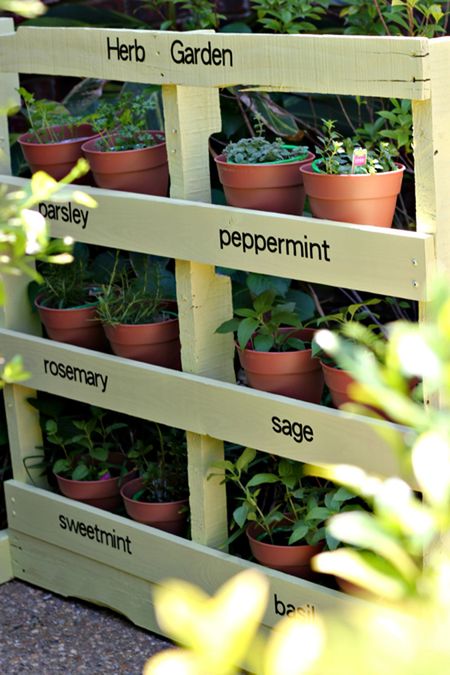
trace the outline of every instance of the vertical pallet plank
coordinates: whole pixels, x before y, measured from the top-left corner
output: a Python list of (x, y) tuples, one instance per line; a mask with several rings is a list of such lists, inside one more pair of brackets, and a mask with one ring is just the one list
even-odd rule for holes
[[(438, 271), (450, 274), (450, 203), (448, 198), (450, 186), (449, 160), (450, 156), (450, 109), (448, 103), (448, 74), (450, 70), (450, 37), (429, 40), (431, 67), (431, 98), (425, 101), (412, 101), (414, 142), (417, 232), (435, 234), (435, 245), (436, 267)], [(425, 320), (428, 310), (428, 303), (419, 303), (419, 320)], [(435, 393), (432, 398), (433, 404), (439, 406), (439, 394)], [(426, 395), (427, 402), (431, 402), (431, 397)], [(426, 382), (424, 388), (426, 394)]]
[(5, 583), (13, 578), (12, 566), (10, 548), (10, 541), (7, 529), (0, 532), (0, 584)]
[[(41, 441), (41, 437), (37, 413), (27, 404), (26, 399), (36, 393), (26, 387), (9, 385), (4, 388), (4, 393), (13, 471), (14, 477), (25, 482), (30, 482), (23, 463), (23, 457), (30, 454), (34, 454), (34, 449)], [(27, 295), (28, 278), (24, 276), (14, 277), (8, 275), (4, 279), (6, 302), (2, 309), (0, 319), (1, 325), (28, 333), (35, 334), (39, 331), (39, 323), (36, 315), (32, 315)], [(0, 81), (0, 170), (3, 175), (11, 175), (11, 161), (9, 147), (8, 119), (5, 110), (15, 104), (20, 105), (20, 98), (16, 90), (19, 86), (19, 78), (17, 73), (1, 73)], [(0, 35), (14, 32), (14, 24), (12, 19), (0, 19)], [(36, 482), (42, 485), (42, 481), (36, 477)]]
[[(235, 380), (233, 368), (233, 346), (231, 336), (214, 335), (214, 331), (219, 324), (232, 316), (230, 279), (216, 274), (213, 266), (176, 260), (177, 291), (182, 349), (182, 361), (184, 371), (212, 377), (231, 382)], [(211, 201), (208, 153), (209, 135), (221, 128), (218, 90), (177, 86), (163, 86), (163, 95), (165, 122), (171, 181), (171, 196), (180, 199), (189, 199), (207, 202)], [(226, 498), (224, 486), (220, 486), (218, 478), (207, 482), (207, 475), (212, 462), (223, 459), (223, 443), (211, 438), (188, 433), (188, 464), (191, 501), (191, 524), (193, 541), (214, 547), (224, 545), (227, 535)]]

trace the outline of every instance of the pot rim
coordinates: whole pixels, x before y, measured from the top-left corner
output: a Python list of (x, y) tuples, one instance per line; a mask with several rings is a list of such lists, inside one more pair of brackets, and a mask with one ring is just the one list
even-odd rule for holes
[(99, 303), (98, 299), (92, 303), (88, 303), (74, 307), (65, 308), (61, 308), (49, 307), (44, 304), (41, 304), (41, 299), (45, 296), (45, 292), (41, 292), (36, 296), (34, 300), (34, 304), (37, 309), (42, 309), (48, 312), (64, 312), (77, 311), (91, 309), (95, 309)]
[[(279, 166), (301, 164), (307, 162), (309, 162), (316, 156), (311, 152), (309, 150), (303, 159), (281, 160), (271, 162), (259, 163), (244, 163), (240, 164), (232, 162), (228, 162), (225, 157), (223, 153), (214, 157), (214, 161), (218, 164), (230, 167), (253, 167), (251, 168), (273, 166), (281, 165)], [(287, 147), (294, 147), (292, 146), (284, 146)]]
[(134, 487), (138, 485), (142, 485), (142, 481), (140, 476), (129, 481), (125, 484), (121, 486), (120, 490), (120, 494), (124, 500), (129, 502), (139, 504), (158, 505), (181, 505), (189, 503), (189, 497), (184, 498), (179, 500), (166, 501), (162, 502), (151, 502), (132, 499), (130, 496), (125, 495), (123, 491), (127, 488)]
[[(312, 352), (312, 346), (308, 348), (292, 350), (287, 352), (279, 351), (267, 351), (255, 350), (255, 349), (246, 347), (243, 350), (235, 339), (234, 343), (239, 352), (247, 352), (265, 354), (275, 355), (279, 355), (292, 354), (298, 352), (304, 353), (308, 352)], [(311, 341), (314, 333), (317, 332), (317, 329), (310, 327), (298, 328), (292, 327), (292, 328), (292, 332), (311, 331)], [(281, 327), (280, 332), (288, 332), (291, 328), (289, 327)], [(309, 342), (309, 340), (304, 340), (305, 342)]]
[[(91, 138), (82, 144), (81, 150), (90, 154), (97, 155), (113, 154), (136, 153), (141, 153), (145, 151), (154, 150), (161, 148), (166, 145), (166, 140), (160, 142), (153, 145), (142, 148), (138, 148), (126, 150), (99, 150), (94, 147), (89, 147), (93, 144), (97, 142), (101, 134), (97, 134), (96, 138)], [(142, 130), (142, 133), (148, 132), (153, 134), (154, 133), (163, 134), (165, 139), (164, 131), (156, 130), (152, 130)], [(112, 134), (113, 139), (117, 134)]]
[[(42, 143), (30, 140), (26, 137), (34, 136), (32, 131), (28, 131), (19, 136), (17, 140), (20, 145), (36, 147), (35, 146), (43, 147), (50, 146), (65, 145), (76, 142), (82, 142), (84, 143), (97, 138), (99, 134), (93, 131), (92, 125), (86, 123), (78, 125), (78, 128), (85, 127), (89, 127), (92, 129), (92, 133), (87, 133), (83, 135), (73, 137), (54, 142)], [(71, 127), (71, 125), (50, 125), (52, 126), (49, 128), (60, 129)], [(75, 129), (77, 126), (73, 125)]]
[(394, 175), (405, 171), (405, 167), (402, 163), (394, 162), (398, 168), (397, 170), (376, 173), (374, 174), (330, 174), (315, 171), (313, 167), (313, 163), (318, 160), (314, 160), (314, 162), (301, 166), (299, 169), (301, 173), (311, 175), (317, 177), (321, 176), (336, 179), (365, 179), (378, 176), (383, 176)]
[(300, 548), (307, 548), (311, 547), (314, 548), (319, 547), (323, 548), (323, 542), (319, 542), (318, 544), (298, 543), (290, 544), (273, 544), (269, 542), (259, 540), (252, 534), (252, 530), (259, 529), (263, 529), (256, 523), (249, 523), (246, 528), (246, 534), (248, 538), (260, 545), (264, 547), (273, 548), (287, 548), (291, 549)]

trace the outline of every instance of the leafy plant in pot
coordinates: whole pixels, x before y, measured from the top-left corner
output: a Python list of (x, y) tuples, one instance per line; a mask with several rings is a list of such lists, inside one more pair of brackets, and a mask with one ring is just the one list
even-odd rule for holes
[[(373, 312), (370, 308), (381, 303), (382, 299), (370, 298), (363, 302), (350, 304), (331, 314), (322, 316), (315, 320), (318, 327), (322, 326), (335, 329), (334, 331), (350, 339), (362, 339), (375, 355), (381, 356), (385, 345), (385, 340), (381, 330), (381, 326), (373, 321), (378, 321), (379, 315)], [(314, 336), (312, 344), (312, 353), (319, 358), (323, 373), (325, 383), (329, 390), (334, 407), (339, 408), (345, 404), (355, 402), (351, 394), (351, 387), (356, 382), (349, 372), (339, 367), (336, 363), (318, 343)], [(368, 326), (361, 324), (367, 320), (371, 321)]]
[(88, 267), (88, 260), (84, 254), (79, 254), (71, 263), (62, 265), (54, 264), (44, 264), (40, 269), (43, 279), (43, 283), (34, 300), (41, 321), (44, 326), (49, 337), (53, 340), (102, 351), (108, 346), (101, 324), (97, 316), (98, 296), (101, 288), (90, 282), (90, 275)]
[(227, 202), (231, 206), (297, 215), (301, 215), (303, 212), (305, 197), (302, 174), (298, 171), (300, 167), (311, 162), (315, 157), (305, 146), (285, 145), (279, 137), (273, 143), (264, 138), (261, 120), (256, 120), (256, 136), (229, 143), (221, 154), (215, 157), (219, 178), (223, 186)]
[[(58, 181), (64, 178), (74, 167), (83, 156), (81, 146), (96, 135), (88, 117), (73, 116), (62, 104), (44, 99), (35, 100), (34, 95), (21, 86), (18, 90), (25, 103), (27, 117), (30, 127), (30, 131), (20, 136), (18, 140), (32, 173), (42, 170)], [(89, 175), (75, 181), (90, 184)]]
[(121, 422), (107, 423), (108, 412), (94, 406), (89, 406), (89, 415), (84, 419), (72, 419), (72, 433), (69, 427), (60, 425), (57, 419), (49, 419), (45, 425), (45, 441), (58, 446), (63, 456), (55, 461), (53, 469), (59, 489), (64, 496), (107, 510), (112, 510), (120, 504), (120, 483), (129, 472), (126, 454), (122, 451), (115, 432), (127, 426)]
[[(324, 522), (337, 512), (358, 508), (352, 502), (354, 495), (342, 488), (337, 488), (328, 482), (304, 475), (304, 465), (298, 462), (257, 452), (247, 447), (235, 462), (228, 460), (214, 463), (213, 467), (224, 471), (224, 481), (233, 483), (241, 494), (239, 506), (233, 511), (233, 526), (235, 530), (230, 537), (231, 542), (245, 532), (249, 541), (251, 551), (256, 560), (267, 567), (305, 578), (311, 577), (310, 560), (326, 546), (331, 550), (340, 544), (325, 531)], [(211, 473), (211, 477), (221, 474)]]
[(313, 217), (372, 226), (391, 227), (395, 210), (397, 198), (401, 188), (404, 166), (394, 161), (393, 156), (395, 149), (388, 143), (380, 141), (379, 146), (368, 150), (360, 147), (348, 138), (344, 139), (336, 130), (334, 120), (324, 120), (323, 135), (319, 140), (321, 145), (316, 148), (317, 159), (313, 162), (304, 165), (300, 168)]
[(89, 162), (97, 185), (104, 188), (161, 196), (167, 196), (169, 175), (164, 131), (147, 130), (146, 112), (154, 107), (154, 101), (150, 91), (135, 95), (130, 92), (122, 92), (115, 103), (101, 102), (97, 111), (92, 117), (94, 129), (100, 136), (83, 144), (82, 150)]
[(111, 273), (109, 282), (102, 286), (97, 312), (112, 350), (116, 355), (169, 368), (181, 369), (179, 330), (176, 301), (162, 297), (164, 276), (166, 280), (168, 272), (152, 256), (130, 256), (131, 264), (124, 267), (120, 265), (120, 254), (118, 251)]
[(153, 423), (145, 432), (146, 440), (136, 439), (127, 455), (139, 472), (139, 476), (123, 485), (121, 493), (127, 513), (132, 519), (180, 536), (185, 531), (188, 513), (188, 502), (187, 456), (185, 432)]
[(268, 289), (251, 299), (251, 306), (235, 309), (235, 318), (222, 323), (217, 329), (218, 333), (236, 332), (238, 353), (241, 365), (245, 371), (249, 385), (254, 388), (315, 403), (320, 403), (323, 387), (323, 378), (319, 360), (313, 357), (310, 343), (314, 333), (314, 329), (304, 328), (296, 310), (295, 304), (279, 297), (275, 289)]

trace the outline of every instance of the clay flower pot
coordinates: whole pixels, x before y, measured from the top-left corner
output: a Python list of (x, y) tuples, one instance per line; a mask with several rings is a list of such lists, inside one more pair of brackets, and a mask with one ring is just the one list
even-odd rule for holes
[(134, 520), (138, 522), (143, 523), (170, 533), (179, 535), (183, 534), (186, 526), (188, 512), (187, 507), (189, 503), (189, 499), (184, 499), (165, 503), (149, 502), (134, 500), (133, 495), (143, 487), (141, 478), (136, 478), (123, 485), (120, 491), (127, 514)]
[(369, 225), (388, 228), (392, 226), (396, 203), (401, 187), (404, 170), (404, 166), (397, 164), (399, 170), (374, 174), (340, 175), (332, 175), (315, 172), (311, 163), (301, 166), (300, 171), (304, 180), (305, 189), (313, 216), (317, 218), (333, 220), (364, 225)]
[(181, 369), (179, 326), (178, 317), (158, 322), (135, 325), (130, 324), (102, 325), (114, 355), (177, 370)]
[(246, 532), (252, 554), (259, 563), (267, 567), (299, 577), (307, 579), (313, 576), (310, 564), (311, 558), (320, 552), (323, 548), (323, 544), (311, 545), (306, 544), (282, 545), (277, 545), (264, 541), (260, 541), (256, 538), (261, 534), (262, 530), (260, 526), (252, 522), (247, 528)]
[(223, 186), (227, 202), (230, 206), (296, 215), (302, 215), (305, 201), (305, 191), (303, 185), (303, 177), (299, 170), (301, 166), (311, 163), (314, 157), (313, 153), (308, 153), (306, 159), (279, 163), (255, 164), (238, 164), (228, 163), (224, 154), (215, 157), (219, 178)]
[[(64, 133), (64, 139), (59, 142), (39, 143), (34, 141), (35, 135), (31, 132), (21, 135), (18, 140), (25, 158), (33, 174), (41, 169), (58, 181), (67, 175), (83, 155), (81, 148), (85, 142), (97, 136), (90, 125), (84, 124), (77, 127), (63, 126), (54, 126), (55, 131)], [(88, 182), (88, 178), (84, 176), (79, 182)]]
[[(167, 152), (165, 142), (160, 142), (150, 147), (118, 151), (105, 151), (97, 149), (98, 139), (94, 139), (83, 144), (82, 150), (90, 164), (95, 181), (99, 187), (122, 191), (128, 191), (145, 194), (165, 197), (167, 195), (169, 178)], [(153, 136), (163, 136), (162, 132), (150, 131)]]
[[(241, 365), (245, 370), (249, 387), (314, 403), (320, 403), (323, 387), (323, 376), (319, 360), (313, 357), (311, 348), (299, 351), (283, 352), (261, 352), (251, 349), (243, 349), (237, 348)], [(292, 336), (307, 341), (311, 341), (314, 333), (314, 329), (303, 329), (292, 332)], [(292, 329), (281, 328), (285, 332)]]
[[(55, 474), (55, 477), (60, 491), (64, 496), (104, 510), (110, 511), (116, 509), (121, 503), (120, 488), (136, 477), (136, 472), (131, 472), (120, 478), (119, 476), (91, 481), (82, 481), (74, 480)], [(109, 460), (119, 463), (125, 459), (121, 453), (112, 453)]]
[(341, 405), (350, 402), (354, 402), (347, 392), (350, 385), (355, 382), (354, 378), (346, 371), (337, 368), (328, 364), (321, 362), (325, 383), (329, 389), (334, 406), (339, 409)]
[(50, 339), (65, 343), (96, 350), (101, 351), (107, 349), (107, 342), (100, 322), (97, 317), (95, 304), (74, 308), (61, 309), (46, 307), (44, 300), (44, 294), (39, 294), (35, 300), (35, 305), (38, 311), (40, 319)]

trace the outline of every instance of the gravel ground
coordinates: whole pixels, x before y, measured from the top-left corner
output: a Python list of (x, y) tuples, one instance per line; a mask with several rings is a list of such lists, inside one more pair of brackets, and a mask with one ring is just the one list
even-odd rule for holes
[(138, 628), (122, 617), (105, 609), (76, 600), (63, 598), (20, 581), (16, 580), (0, 586), (0, 674), (5, 675), (55, 675), (59, 674), (112, 675), (118, 674), (131, 675), (140, 675), (143, 665), (150, 655), (168, 647), (170, 643), (151, 633)]

